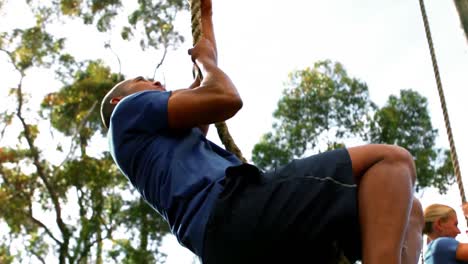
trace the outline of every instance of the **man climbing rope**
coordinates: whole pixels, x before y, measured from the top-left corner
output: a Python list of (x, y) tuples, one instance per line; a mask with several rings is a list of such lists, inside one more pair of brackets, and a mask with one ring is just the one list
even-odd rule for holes
[(202, 0), (202, 38), (189, 52), (193, 61), (200, 67), (204, 77), (201, 82), (196, 81), (187, 89), (168, 91), (159, 83), (139, 77), (118, 83), (102, 100), (101, 112), (104, 125), (109, 128), (110, 152), (119, 168), (141, 194), (167, 221), (180, 243), (192, 251), (208, 264), (253, 263), (327, 263), (335, 253), (333, 249), (340, 248), (350, 260), (362, 259), (366, 264), (416, 263), (420, 253), (421, 232), (423, 223), (421, 206), (413, 196), (413, 187), (416, 176), (412, 156), (400, 147), (388, 145), (369, 145), (331, 151), (295, 161), (269, 172), (263, 172), (252, 165), (241, 162), (237, 157), (214, 144), (205, 137), (209, 124), (229, 119), (241, 109), (242, 101), (233, 82), (217, 65), (217, 54), (212, 22), (211, 0)]

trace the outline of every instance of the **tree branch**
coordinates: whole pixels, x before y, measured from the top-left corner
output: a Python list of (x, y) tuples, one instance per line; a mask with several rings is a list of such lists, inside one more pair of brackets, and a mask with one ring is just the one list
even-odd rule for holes
[(30, 204), (29, 208), (29, 212), (28, 216), (33, 222), (35, 224), (44, 229), (47, 234), (59, 245), (60, 245), (64, 242), (62, 242), (56, 238), (47, 226), (39, 220), (34, 217), (32, 213), (32, 208)]
[(25, 77), (24, 76), (23, 71), (19, 68), (17, 66), (14, 62), (14, 57), (13, 53), (5, 49), (1, 48), (0, 47), (0, 51), (1, 51), (7, 54), (8, 58), (9, 58), (11, 63), (15, 69), (19, 72), (22, 77), (21, 78)]
[(110, 41), (106, 43), (105, 43), (104, 47), (109, 49), (117, 59), (119, 66), (119, 77), (121, 74), (121, 61), (117, 53), (113, 50), (111, 46)]
[[(22, 112), (23, 108), (24, 100), (22, 92), (22, 82), (25, 76), (24, 71), (17, 67), (15, 63), (12, 63), (21, 75), (19, 83), (17, 89), (17, 98), (18, 102), (16, 115), (20, 121), (23, 127), (24, 131), (24, 137), (26, 140), (30, 149), (33, 161), (34, 166), (36, 167), (37, 173), (39, 177), (42, 181), (45, 186), (47, 191), (49, 194), (54, 207), (56, 218), (56, 222), (61, 232), (63, 237), (63, 242), (59, 245), (61, 246), (60, 253), (60, 263), (64, 263), (65, 257), (68, 253), (68, 243), (70, 232), (68, 228), (64, 222), (62, 218), (62, 211), (58, 196), (55, 192), (54, 189), (50, 183), (47, 175), (46, 170), (41, 163), (39, 155), (39, 152), (34, 144), (33, 139), (32, 133), (30, 127), (26, 122)], [(13, 62), (13, 54), (7, 51), (1, 50), (8, 54)]]
[[(33, 223), (42, 228), (43, 228), (46, 233), (59, 245), (60, 245), (63, 243), (57, 239), (46, 225), (39, 220), (34, 217), (32, 211), (32, 206), (30, 202), (28, 208), (28, 214), (24, 213)], [(11, 184), (5, 176), (5, 174), (1, 165), (0, 168), (0, 174), (2, 174), (2, 176), (3, 180), (6, 185), (10, 185)], [(13, 196), (9, 196), (11, 197), (7, 197), (7, 199), (13, 198)]]
[[(75, 261), (78, 257), (81, 251), (81, 249), (85, 235), (83, 235), (83, 226), (85, 215), (85, 211), (84, 209), (85, 207), (82, 202), (83, 193), (80, 187), (75, 185), (77, 198), (77, 202), (79, 206), (79, 214), (81, 225), (81, 229), (73, 250), (73, 255), (70, 256), (70, 263), (75, 263)], [(79, 261), (76, 263), (80, 263)]]
[(46, 175), (45, 169), (42, 165), (40, 159), (38, 150), (34, 144), (32, 134), (29, 126), (26, 122), (22, 114), (23, 103), (22, 86), (22, 80), (25, 75), (22, 75), (20, 83), (18, 86), (17, 90), (18, 106), (16, 114), (22, 125), (24, 130), (24, 136), (27, 142), (30, 149), (34, 164), (37, 170), (39, 176), (43, 182), (51, 197), (56, 213), (57, 222), (61, 230), (67, 230), (67, 229), (61, 218), (61, 207), (59, 203), (59, 199), (57, 195), (54, 191)]
[(156, 66), (153, 74), (153, 79), (152, 77), (153, 81), (155, 79), (157, 70), (161, 67), (166, 57), (168, 50), (168, 48), (166, 44), (164, 44), (164, 52), (162, 57), (160, 61)]
[(75, 141), (79, 134), (79, 132), (84, 126), (93, 112), (98, 104), (97, 100), (96, 102), (94, 102), (92, 106), (87, 112), (85, 116), (78, 126), (73, 136), (72, 136), (70, 149), (64, 160), (62, 161), (58, 167), (62, 167), (66, 161), (67, 162), (69, 160), (72, 154), (76, 149), (77, 148), (77, 144), (75, 144)]
[(45, 260), (37, 253), (33, 250), (32, 249), (31, 254), (37, 258), (41, 263), (46, 264)]
[[(3, 140), (4, 136), (5, 133), (8, 126), (10, 125), (9, 122), (5, 122), (3, 127), (0, 132), (0, 141)], [(4, 121), (7, 121), (7, 117), (9, 118), (11, 117), (8, 117), (9, 115), (7, 111), (4, 112), (5, 117)]]

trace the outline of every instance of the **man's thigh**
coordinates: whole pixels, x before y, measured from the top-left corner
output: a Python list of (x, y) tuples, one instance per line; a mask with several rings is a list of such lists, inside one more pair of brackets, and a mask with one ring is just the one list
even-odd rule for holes
[(302, 256), (315, 259), (323, 258), (328, 259), (334, 248), (333, 243), (338, 243), (340, 248), (344, 249), (349, 258), (360, 258), (360, 237), (357, 207), (357, 188), (353, 181), (351, 164), (347, 150), (336, 150), (293, 161), (287, 165), (261, 175), (261, 181), (252, 183), (247, 175), (226, 176), (226, 186), (241, 186), (241, 190), (225, 191), (236, 195), (220, 197), (207, 228), (205, 241), (205, 263), (224, 263), (240, 261), (266, 261), (266, 256), (276, 260), (294, 256)]

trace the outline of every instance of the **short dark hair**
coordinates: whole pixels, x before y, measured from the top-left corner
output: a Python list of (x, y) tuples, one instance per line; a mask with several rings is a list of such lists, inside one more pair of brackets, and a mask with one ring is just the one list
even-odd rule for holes
[(101, 117), (104, 127), (108, 129), (110, 125), (110, 118), (114, 109), (116, 105), (115, 104), (111, 104), (111, 99), (115, 97), (124, 96), (126, 96), (128, 92), (125, 88), (126, 88), (126, 84), (128, 83), (128, 79), (117, 84), (106, 94), (101, 103)]

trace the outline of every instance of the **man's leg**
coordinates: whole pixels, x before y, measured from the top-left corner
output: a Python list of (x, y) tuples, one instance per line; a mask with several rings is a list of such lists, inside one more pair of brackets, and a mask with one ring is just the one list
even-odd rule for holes
[(412, 205), (413, 193), (413, 186), (416, 176), (413, 158), (407, 151), (400, 147), (389, 145), (367, 145), (348, 149), (352, 164), (354, 176), (358, 185), (358, 195), (359, 217), (361, 226), (363, 250), (363, 263), (370, 264), (397, 264), (401, 263), (402, 246)]
[(417, 263), (419, 259), (422, 249), (422, 245), (423, 241), (422, 232), (424, 221), (423, 210), (421, 204), (417, 198), (413, 198), (413, 202), (410, 216), (408, 226), (406, 231), (405, 240), (402, 251), (402, 263), (405, 264)]

